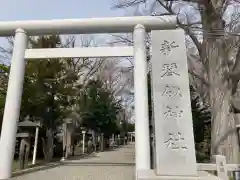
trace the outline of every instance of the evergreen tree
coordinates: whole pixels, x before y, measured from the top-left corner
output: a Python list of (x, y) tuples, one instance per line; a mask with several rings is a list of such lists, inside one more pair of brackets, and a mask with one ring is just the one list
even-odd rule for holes
[(191, 104), (193, 121), (194, 137), (195, 141), (196, 157), (198, 162), (206, 162), (210, 160), (210, 156), (211, 128), (211, 115), (209, 110), (207, 106), (202, 103), (200, 97), (196, 95), (195, 96), (196, 92), (192, 86), (190, 86), (191, 94)]
[(82, 125), (86, 127), (87, 129), (91, 129), (96, 131), (98, 132), (102, 132), (106, 135), (110, 135), (115, 132), (119, 131), (119, 127), (117, 119), (117, 115), (121, 108), (120, 102), (116, 100), (113, 94), (110, 90), (105, 88), (103, 83), (99, 80), (91, 80), (82, 91), (80, 94), (79, 103), (79, 112), (80, 116), (82, 119)]

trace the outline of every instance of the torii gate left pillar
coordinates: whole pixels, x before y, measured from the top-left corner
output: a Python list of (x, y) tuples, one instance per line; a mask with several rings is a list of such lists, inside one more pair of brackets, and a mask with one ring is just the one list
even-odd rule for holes
[(12, 172), (12, 168), (13, 156), (15, 149), (15, 145), (17, 129), (17, 125), (19, 117), (22, 95), (23, 84), (25, 69), (25, 52), (27, 45), (27, 36), (24, 30), (20, 29), (17, 29), (15, 35), (14, 45), (10, 72), (8, 84), (8, 88), (5, 105), (2, 128), (1, 132), (0, 147), (0, 152), (1, 156), (0, 161), (0, 179), (6, 179), (11, 177)]

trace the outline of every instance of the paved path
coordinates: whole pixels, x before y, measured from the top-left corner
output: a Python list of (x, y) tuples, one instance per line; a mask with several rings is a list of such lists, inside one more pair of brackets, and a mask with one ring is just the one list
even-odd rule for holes
[(123, 147), (115, 149), (111, 151), (101, 152), (97, 156), (93, 157), (89, 157), (82, 159), (69, 160), (48, 169), (38, 171), (28, 174), (26, 174), (12, 178), (12, 180), (135, 180), (134, 149), (134, 145), (128, 145)]

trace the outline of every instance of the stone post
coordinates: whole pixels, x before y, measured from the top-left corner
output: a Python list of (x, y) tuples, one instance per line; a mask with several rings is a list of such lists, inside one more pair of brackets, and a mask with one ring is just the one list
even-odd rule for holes
[(86, 131), (82, 131), (83, 138), (82, 141), (83, 141), (82, 146), (82, 152), (84, 155), (85, 151), (85, 137)]
[(215, 160), (217, 169), (217, 177), (222, 180), (226, 180), (230, 179), (228, 177), (227, 167), (226, 164), (226, 160), (225, 156), (221, 155), (217, 155), (213, 156)]

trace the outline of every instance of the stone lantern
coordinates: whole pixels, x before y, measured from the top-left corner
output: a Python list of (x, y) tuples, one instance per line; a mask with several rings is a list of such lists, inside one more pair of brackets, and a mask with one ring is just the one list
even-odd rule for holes
[[(19, 131), (19, 133), (17, 133), (17, 137), (21, 138), (20, 142), (19, 157), (20, 169), (24, 169), (25, 165), (27, 165), (30, 148), (30, 138), (33, 136), (35, 136), (34, 147), (33, 155), (32, 164), (35, 164), (36, 160), (37, 148), (38, 138), (40, 123), (33, 122), (29, 120), (31, 118), (27, 117), (24, 121), (18, 123)], [(35, 129), (35, 135), (33, 135), (33, 129)]]

